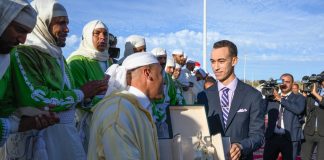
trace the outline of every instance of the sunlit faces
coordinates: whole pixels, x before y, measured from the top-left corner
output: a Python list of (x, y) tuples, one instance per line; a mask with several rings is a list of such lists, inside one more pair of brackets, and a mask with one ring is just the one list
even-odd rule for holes
[(185, 62), (184, 55), (180, 55), (174, 54), (172, 55), (173, 57), (175, 62), (182, 65), (185, 63), (184, 60)]
[(229, 81), (230, 81), (235, 78), (234, 71), (234, 67), (237, 63), (238, 59), (236, 56), (231, 56), (229, 51), (228, 47), (223, 47), (215, 49), (214, 47), (211, 53), (211, 59), (210, 59), (213, 71), (216, 77), (216, 79), (223, 83)]
[(108, 44), (108, 40), (109, 36), (107, 30), (104, 28), (98, 28), (93, 30), (93, 35), (92, 37), (93, 45), (98, 51), (102, 52), (107, 49)]
[(174, 67), (172, 66), (166, 66), (165, 68), (165, 72), (172, 75), (174, 71)]
[(281, 88), (282, 93), (286, 94), (290, 92), (292, 89), (293, 84), (293, 80), (291, 76), (285, 75), (286, 76), (282, 76), (281, 78), (283, 82), (283, 83), (284, 84), (280, 85), (280, 90)]
[(162, 68), (160, 64), (152, 64), (146, 69), (148, 69), (147, 73), (148, 72), (147, 86), (149, 90), (149, 98), (152, 99), (159, 99), (163, 98), (163, 81), (162, 72)]
[(134, 48), (133, 49), (134, 53), (141, 52), (146, 52), (146, 45), (142, 46)]
[(8, 26), (3, 33), (0, 38), (0, 54), (5, 54), (9, 53), (11, 49), (19, 44), (24, 44), (26, 40), (27, 34), (32, 32), (33, 28), (30, 28), (14, 21), (12, 21)]
[(52, 36), (55, 40), (56, 41), (56, 45), (60, 47), (64, 47), (66, 43), (65, 42), (68, 35), (69, 29), (68, 27), (69, 21), (68, 17), (64, 16), (61, 16), (57, 17), (53, 17), (49, 26), (49, 31)]
[(295, 83), (296, 84), (293, 84), (292, 88), (292, 92), (296, 94), (300, 93), (299, 92), (299, 85)]
[(175, 68), (172, 76), (173, 76), (174, 79), (178, 79), (180, 75), (181, 71), (181, 68)]
[(165, 55), (161, 55), (157, 57), (157, 59), (159, 62), (162, 68), (164, 68), (166, 64), (166, 62), (167, 56)]

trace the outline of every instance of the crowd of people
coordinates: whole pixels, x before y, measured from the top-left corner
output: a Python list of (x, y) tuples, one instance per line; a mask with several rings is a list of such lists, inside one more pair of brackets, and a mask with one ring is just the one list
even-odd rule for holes
[[(311, 92), (300, 94), (294, 83), (292, 74), (286, 73), (280, 77), (283, 81), (279, 91), (274, 90), (272, 98), (263, 99), (260, 91), (241, 81), (236, 77), (234, 69), (238, 61), (238, 49), (232, 41), (222, 40), (214, 43), (210, 56), (211, 65), (214, 77), (201, 68), (199, 62), (187, 57), (182, 49), (175, 49), (169, 55), (163, 46), (147, 51), (145, 37), (138, 35), (131, 35), (126, 39), (123, 57), (119, 58), (116, 36), (109, 32), (109, 25), (100, 20), (92, 20), (83, 27), (82, 38), (78, 49), (69, 55), (66, 60), (61, 50), (66, 44), (66, 39), (69, 32), (69, 18), (65, 7), (56, 0), (35, 0), (30, 3), (25, 0), (1, 0), (0, 5), (0, 145), (0, 159), (46, 159), (50, 160), (115, 159), (160, 159), (158, 138), (171, 138), (167, 110), (169, 106), (205, 105), (210, 134), (220, 133), (232, 141), (228, 155), (229, 159), (253, 159), (253, 152), (264, 146), (264, 159), (277, 159), (280, 152), (284, 159), (295, 159), (299, 153), (303, 159), (311, 159), (317, 145), (317, 159), (324, 159), (323, 150), (324, 129), (320, 127), (324, 119), (324, 77), (318, 86), (314, 84)], [(269, 119), (265, 127), (265, 115)]]

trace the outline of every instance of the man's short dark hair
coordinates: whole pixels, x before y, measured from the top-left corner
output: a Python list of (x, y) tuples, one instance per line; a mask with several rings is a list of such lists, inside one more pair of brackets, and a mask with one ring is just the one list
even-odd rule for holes
[(213, 46), (214, 49), (222, 48), (223, 47), (227, 47), (229, 50), (231, 56), (236, 57), (237, 57), (237, 49), (236, 45), (232, 42), (228, 40), (220, 40), (222, 41), (215, 42)]
[(294, 78), (292, 74), (288, 73), (283, 73), (285, 74), (282, 74), (280, 78), (288, 76), (290, 76), (292, 80), (292, 82), (294, 82)]
[(205, 80), (205, 82), (217, 83), (215, 82), (217, 82), (213, 77), (209, 76), (207, 76)]

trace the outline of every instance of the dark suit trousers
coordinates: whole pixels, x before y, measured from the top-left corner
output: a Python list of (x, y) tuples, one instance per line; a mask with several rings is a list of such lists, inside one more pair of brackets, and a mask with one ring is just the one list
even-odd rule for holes
[(263, 154), (264, 160), (276, 160), (280, 152), (282, 154), (283, 160), (295, 160), (297, 156), (297, 149), (300, 142), (293, 142), (287, 139), (288, 138), (284, 135), (280, 135), (274, 134), (271, 138), (267, 139), (266, 139), (264, 151), (264, 156)]
[(317, 147), (316, 155), (317, 159), (318, 160), (324, 160), (324, 137), (321, 136), (320, 137), (316, 131), (315, 134), (311, 136), (306, 134), (305, 135), (305, 142), (302, 144), (301, 157), (304, 160), (311, 160), (312, 158), (313, 153), (316, 145)]

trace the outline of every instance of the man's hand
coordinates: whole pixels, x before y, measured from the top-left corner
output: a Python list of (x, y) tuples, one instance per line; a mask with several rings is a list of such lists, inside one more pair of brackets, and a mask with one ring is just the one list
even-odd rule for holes
[(49, 113), (47, 114), (42, 114), (35, 116), (22, 116), (20, 120), (18, 131), (19, 132), (23, 132), (34, 129), (39, 130), (43, 129), (47, 127), (55, 124), (59, 122), (59, 118), (58, 117), (55, 113)]
[(81, 89), (84, 95), (84, 99), (91, 98), (98, 94), (106, 91), (108, 87), (108, 82), (109, 78), (105, 78), (104, 80), (99, 80), (91, 81), (85, 84), (81, 87)]
[(317, 87), (318, 89), (317, 83), (313, 83), (312, 87), (311, 94), (315, 96), (317, 93)]
[(231, 144), (230, 155), (230, 160), (239, 160), (241, 156), (241, 149), (240, 144), (236, 143), (232, 143), (234, 144)]
[(279, 95), (277, 90), (275, 88), (273, 92), (274, 100), (280, 102), (281, 102), (281, 96)]

